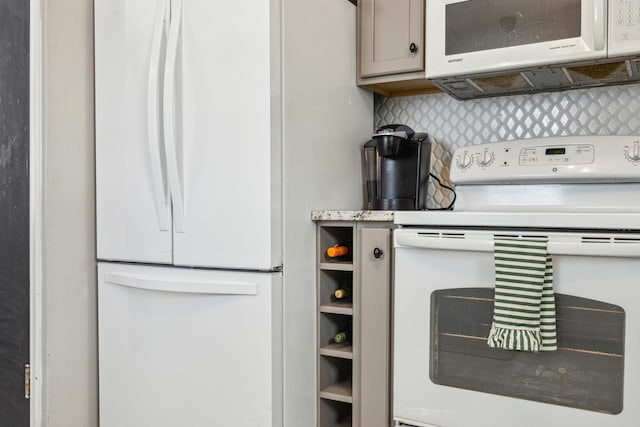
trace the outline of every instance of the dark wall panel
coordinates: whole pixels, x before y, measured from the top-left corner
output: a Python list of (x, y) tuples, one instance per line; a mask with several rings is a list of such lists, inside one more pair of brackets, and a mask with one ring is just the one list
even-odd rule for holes
[(29, 419), (29, 404), (24, 395), (24, 364), (29, 361), (29, 176), (28, 165), (29, 143), (29, 0), (0, 0), (0, 427), (27, 427)]

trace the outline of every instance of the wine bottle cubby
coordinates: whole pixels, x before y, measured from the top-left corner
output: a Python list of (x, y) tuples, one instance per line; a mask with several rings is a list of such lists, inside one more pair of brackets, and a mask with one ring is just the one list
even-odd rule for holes
[[(387, 427), (390, 422), (390, 369), (391, 353), (390, 349), (391, 295), (391, 223), (385, 222), (374, 223), (353, 221), (319, 221), (317, 227), (317, 329), (318, 427), (345, 427), (349, 426), (370, 427)], [(327, 249), (336, 245), (346, 245), (349, 250), (345, 256), (333, 257), (327, 255)], [(346, 341), (336, 342), (336, 334), (346, 333)], [(337, 289), (347, 295), (342, 298), (335, 297)]]

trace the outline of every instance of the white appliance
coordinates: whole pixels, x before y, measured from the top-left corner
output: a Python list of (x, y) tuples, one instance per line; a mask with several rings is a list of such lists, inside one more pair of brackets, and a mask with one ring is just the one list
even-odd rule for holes
[(548, 0), (533, 2), (526, 0), (446, 0), (426, 3), (426, 76), (446, 91), (461, 99), (512, 93), (517, 93), (637, 81), (639, 77), (637, 66), (638, 44), (640, 40), (640, 0), (572, 0), (562, 1)]
[[(397, 425), (449, 427), (566, 426), (635, 426), (640, 418), (640, 408), (635, 403), (640, 397), (640, 370), (635, 362), (640, 356), (640, 292), (635, 277), (640, 265), (640, 203), (635, 195), (640, 189), (640, 163), (635, 148), (639, 138), (598, 136), (519, 140), (465, 147), (455, 152), (450, 178), (457, 183), (458, 202), (453, 212), (398, 212), (394, 221), (402, 227), (394, 232), (395, 261), (394, 340), (394, 419)], [(493, 314), (494, 269), (493, 244), (495, 237), (548, 237), (548, 253), (552, 255), (559, 345), (558, 351), (545, 353), (514, 352), (489, 348), (486, 341)]]
[[(282, 426), (288, 416), (293, 424), (315, 419), (314, 312), (312, 299), (299, 296), (314, 295), (314, 246), (308, 244), (314, 233), (309, 210), (331, 203), (360, 204), (360, 171), (346, 172), (339, 178), (354, 184), (335, 188), (329, 197), (312, 189), (326, 185), (326, 170), (333, 166), (344, 169), (342, 162), (359, 162), (358, 151), (348, 149), (364, 141), (372, 129), (371, 96), (359, 93), (349, 67), (334, 68), (333, 62), (350, 61), (352, 48), (332, 47), (354, 29), (355, 8), (345, 2), (321, 10), (306, 22), (305, 34), (313, 36), (330, 15), (337, 25), (307, 43), (310, 49), (327, 50), (326, 66), (307, 62), (304, 51), (295, 59), (285, 55), (302, 36), (297, 23), (305, 11), (283, 6), (280, 1), (218, 2), (206, 0), (95, 0), (96, 154), (100, 425), (104, 427), (247, 426)], [(324, 73), (324, 66), (331, 70), (309, 82), (309, 71)], [(332, 128), (321, 132), (317, 123), (332, 122)], [(309, 161), (318, 146), (324, 154)], [(284, 270), (283, 257), (291, 264)], [(289, 239), (286, 253), (282, 242)]]

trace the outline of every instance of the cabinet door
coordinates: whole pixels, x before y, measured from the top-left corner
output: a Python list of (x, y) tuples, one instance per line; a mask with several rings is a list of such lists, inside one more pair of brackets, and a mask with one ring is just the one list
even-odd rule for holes
[(361, 77), (369, 77), (379, 75), (419, 71), (424, 69), (424, 0), (360, 0), (358, 5), (359, 21), (359, 56)]
[(161, 161), (160, 102), (160, 79), (163, 44), (165, 0), (95, 0), (95, 7), (96, 187), (97, 243), (97, 254), (100, 259), (167, 263), (172, 259), (170, 207), (163, 177), (164, 166)]
[(387, 427), (390, 421), (389, 404), (390, 376), (390, 311), (391, 245), (390, 240), (391, 230), (380, 228), (361, 228), (359, 235), (359, 271), (357, 299), (359, 333), (356, 339), (358, 343), (358, 392), (360, 404), (358, 412), (359, 425), (370, 427)]
[[(270, 8), (278, 2), (259, 0), (225, 2), (206, 0), (182, 0), (181, 23), (176, 78), (176, 106), (175, 113), (177, 157), (181, 179), (179, 192), (184, 201), (182, 225), (175, 221), (174, 247), (175, 265), (249, 269), (270, 269), (281, 264), (280, 228), (279, 106), (278, 67), (279, 62), (277, 37), (279, 30), (277, 19), (272, 17)], [(178, 218), (174, 201), (174, 218)]]

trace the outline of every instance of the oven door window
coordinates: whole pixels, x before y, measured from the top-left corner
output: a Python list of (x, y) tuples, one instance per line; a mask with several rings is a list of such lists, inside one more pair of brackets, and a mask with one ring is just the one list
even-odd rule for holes
[(623, 404), (623, 381), (625, 313), (621, 307), (603, 302), (568, 295), (556, 294), (557, 325), (559, 349), (554, 352), (530, 353), (489, 348), (487, 342), (493, 311), (493, 288), (459, 288), (434, 291), (431, 295), (431, 333), (429, 370), (431, 381), (436, 384), (588, 410), (613, 414), (621, 413)]
[(470, 0), (447, 4), (445, 23), (446, 27), (445, 44), (446, 55), (451, 55), (545, 42), (573, 38), (581, 36), (581, 0), (545, 0), (541, 1), (519, 0)]

